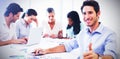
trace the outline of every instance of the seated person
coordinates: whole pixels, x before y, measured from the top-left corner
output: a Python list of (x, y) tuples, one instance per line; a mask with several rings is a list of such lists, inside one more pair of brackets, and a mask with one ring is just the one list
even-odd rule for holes
[(76, 11), (73, 11), (69, 12), (67, 16), (68, 20), (68, 24), (66, 30), (66, 37), (69, 38), (75, 38), (78, 33), (80, 32), (81, 28), (81, 22), (79, 16), (79, 15)]
[(21, 19), (16, 22), (16, 31), (17, 37), (18, 39), (23, 38), (27, 38), (29, 34), (30, 30), (31, 27), (32, 29), (32, 25), (31, 24), (33, 20), (36, 24), (37, 26), (38, 24), (38, 22), (36, 16), (37, 16), (37, 12), (33, 9), (28, 9), (26, 13), (23, 14)]
[(10, 3), (8, 7), (7, 7), (5, 12), (4, 15), (5, 20), (1, 21), (0, 24), (0, 29), (1, 27), (0, 32), (0, 46), (2, 46), (12, 44), (23, 44), (27, 43), (26, 39), (25, 38), (17, 39), (15, 31), (15, 24), (14, 24), (17, 19), (19, 19), (20, 13), (24, 10), (16, 3), (11, 3), (11, 5)]
[(107, 27), (105, 27), (100, 21), (99, 23), (100, 10), (98, 2), (94, 0), (85, 0), (83, 3), (82, 8), (81, 6), (81, 11), (83, 15), (83, 19), (87, 27), (87, 28), (81, 30), (81, 31), (74, 40), (69, 41), (71, 42), (66, 42), (55, 47), (50, 48), (46, 49), (43, 49), (39, 48), (34, 51), (34, 53), (35, 55), (42, 54), (58, 53), (63, 52), (69, 52), (73, 50), (74, 49), (79, 48), (78, 54), (79, 52), (80, 54), (80, 59), (100, 59), (98, 58), (103, 59), (117, 59), (117, 53), (118, 55), (117, 51), (116, 42), (117, 38), (115, 34), (116, 33), (112, 31)]
[(49, 17), (48, 21), (43, 22), (43, 26), (44, 24), (43, 29), (43, 38), (49, 37), (50, 38), (57, 38), (61, 35), (58, 34), (61, 30), (62, 27), (60, 23), (56, 21), (55, 16), (55, 12), (53, 8), (49, 8), (47, 9), (48, 15), (48, 19)]

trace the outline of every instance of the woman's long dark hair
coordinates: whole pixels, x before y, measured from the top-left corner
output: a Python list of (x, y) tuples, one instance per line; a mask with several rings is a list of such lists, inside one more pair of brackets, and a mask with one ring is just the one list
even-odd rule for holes
[(73, 25), (73, 29), (74, 35), (76, 35), (80, 32), (81, 28), (80, 23), (81, 23), (78, 13), (76, 11), (72, 11), (68, 13), (67, 18), (70, 18), (73, 22), (74, 23), (70, 26), (71, 25), (67, 25), (67, 29), (71, 28)]

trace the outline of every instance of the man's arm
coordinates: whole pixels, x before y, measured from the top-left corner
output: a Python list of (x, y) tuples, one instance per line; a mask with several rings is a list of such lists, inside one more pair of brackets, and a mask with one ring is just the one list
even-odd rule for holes
[(0, 46), (2, 46), (12, 44), (21, 44), (25, 43), (23, 44), (27, 43), (27, 40), (23, 38), (24, 39), (13, 39), (5, 41), (0, 41)]
[(7, 40), (9, 41), (0, 41), (0, 46), (4, 46), (5, 45), (11, 44), (11, 40)]
[(103, 55), (105, 56), (101, 56), (101, 59), (114, 59), (112, 56), (108, 55)]
[(57, 47), (47, 49), (47, 53), (56, 53), (65, 52), (65, 46), (63, 45), (58, 45), (60, 46), (55, 46)]
[(65, 51), (65, 46), (64, 45), (60, 45), (52, 48), (45, 49), (41, 49), (41, 48), (35, 50), (34, 53), (35, 55), (44, 54), (56, 53), (65, 52), (66, 50)]

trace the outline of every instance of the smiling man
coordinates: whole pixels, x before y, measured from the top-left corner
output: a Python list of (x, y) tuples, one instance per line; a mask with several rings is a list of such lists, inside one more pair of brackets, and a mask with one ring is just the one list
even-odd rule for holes
[[(116, 53), (117, 55), (116, 51), (115, 47), (116, 49), (116, 40), (115, 33), (111, 31), (111, 30), (104, 26), (103, 26), (101, 22), (99, 22), (100, 10), (100, 8), (98, 2), (94, 1), (86, 1), (83, 3), (83, 7), (82, 5), (81, 10), (83, 15), (83, 19), (86, 24), (87, 27), (89, 27), (85, 30), (88, 30), (81, 34), (87, 34), (83, 37), (87, 37), (86, 39), (82, 38), (85, 39), (82, 41), (86, 42), (84, 46), (89, 47), (88, 49), (84, 48), (86, 49), (84, 50), (88, 50), (84, 52), (84, 57), (82, 58), (87, 59), (91, 58), (94, 59), (98, 59), (98, 57), (100, 57), (104, 59), (114, 59), (112, 58), (116, 59)], [(91, 42), (91, 45), (92, 43), (91, 47), (89, 46)]]

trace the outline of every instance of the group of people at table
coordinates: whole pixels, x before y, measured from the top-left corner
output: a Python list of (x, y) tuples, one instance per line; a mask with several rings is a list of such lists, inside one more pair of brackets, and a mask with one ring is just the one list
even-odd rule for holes
[[(58, 46), (51, 48), (45, 49), (39, 48), (34, 50), (34, 55), (43, 54), (57, 53), (64, 52), (69, 52), (73, 50), (74, 49), (79, 48), (81, 54), (83, 59), (96, 59), (100, 58), (105, 59), (116, 59), (117, 57), (116, 42), (117, 38), (115, 35), (115, 33), (108, 28), (104, 26), (100, 21), (99, 23), (100, 11), (100, 7), (98, 2), (93, 0), (85, 0), (82, 5), (81, 7), (81, 11), (83, 15), (83, 21), (85, 22), (86, 28), (82, 28), (81, 30), (81, 23), (78, 12), (76, 11), (70, 11), (67, 15), (68, 20), (68, 24), (66, 28), (66, 37), (63, 37), (63, 32), (61, 28), (61, 23), (56, 21), (55, 16), (55, 12), (53, 8), (49, 8), (47, 9), (48, 15), (49, 20), (45, 22), (43, 22), (43, 25), (47, 25), (43, 27), (43, 38), (49, 37), (54, 39), (55, 38), (62, 38), (73, 39), (69, 42), (68, 42), (61, 44)], [(28, 9), (27, 11), (23, 13), (22, 17), (19, 19), (21, 12), (23, 12), (23, 8), (19, 5), (16, 3), (11, 3), (6, 9), (5, 13), (4, 14), (4, 18), (0, 23), (0, 46), (3, 46), (11, 44), (26, 44), (29, 39), (27, 38), (29, 35), (30, 30), (32, 27), (31, 23), (34, 22), (36, 23), (36, 26), (38, 26), (38, 21), (36, 16), (38, 15), (36, 11), (37, 10), (32, 9)], [(40, 34), (35, 34), (38, 35)]]

